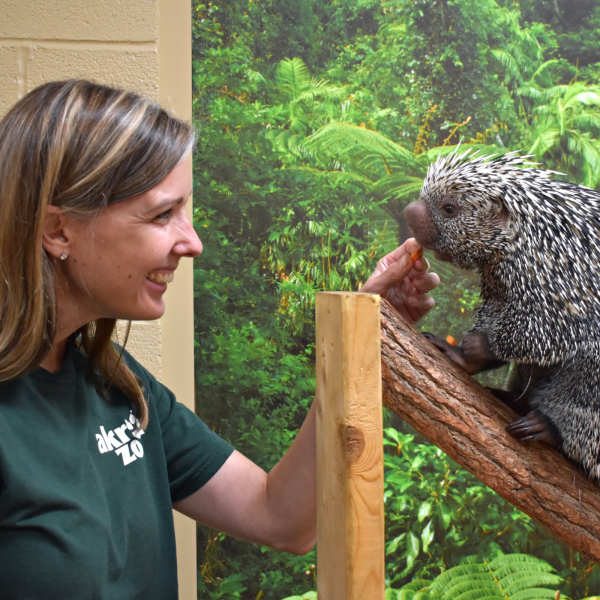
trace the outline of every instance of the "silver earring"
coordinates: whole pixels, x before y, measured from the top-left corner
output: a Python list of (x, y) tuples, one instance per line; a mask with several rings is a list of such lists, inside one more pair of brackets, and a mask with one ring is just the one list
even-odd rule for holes
[(60, 256), (60, 260), (64, 261), (65, 260), (66, 260), (68, 256), (67, 254), (63, 252)]

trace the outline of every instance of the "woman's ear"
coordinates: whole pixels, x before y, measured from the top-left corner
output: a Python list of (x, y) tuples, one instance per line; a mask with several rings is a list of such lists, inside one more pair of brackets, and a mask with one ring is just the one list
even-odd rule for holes
[(72, 233), (70, 229), (72, 218), (67, 215), (62, 208), (51, 205), (46, 207), (46, 211), (43, 231), (42, 236), (42, 245), (48, 254), (58, 259), (64, 260), (68, 257), (72, 241)]

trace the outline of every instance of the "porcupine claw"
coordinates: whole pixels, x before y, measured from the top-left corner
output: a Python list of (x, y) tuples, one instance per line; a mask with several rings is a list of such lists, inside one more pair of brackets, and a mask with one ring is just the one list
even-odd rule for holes
[(506, 431), (514, 437), (522, 441), (541, 441), (547, 443), (556, 448), (560, 447), (560, 437), (555, 428), (546, 417), (536, 410), (534, 410), (506, 427)]
[(427, 339), (444, 354), (454, 362), (466, 370), (463, 350), (462, 347), (452, 345), (447, 341), (437, 337), (427, 332), (423, 332), (423, 336)]
[(502, 365), (502, 361), (495, 360), (490, 354), (487, 342), (485, 336), (481, 334), (475, 334), (464, 337), (463, 346), (455, 346), (427, 332), (423, 332), (424, 336), (445, 355), (471, 375), (475, 374), (484, 370), (495, 368)]

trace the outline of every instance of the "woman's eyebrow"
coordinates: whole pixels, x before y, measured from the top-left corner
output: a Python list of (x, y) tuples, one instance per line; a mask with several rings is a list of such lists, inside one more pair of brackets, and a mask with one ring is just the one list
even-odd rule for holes
[(154, 204), (151, 208), (152, 211), (160, 210), (165, 207), (173, 205), (177, 205), (183, 203), (185, 199), (181, 197), (174, 199), (167, 199), (162, 201), (157, 204)]
[[(178, 198), (166, 199), (156, 204), (151, 207), (151, 211), (160, 210), (168, 206), (180, 204), (184, 202), (186, 198), (180, 197)], [(187, 198), (191, 197), (193, 190), (191, 190)]]

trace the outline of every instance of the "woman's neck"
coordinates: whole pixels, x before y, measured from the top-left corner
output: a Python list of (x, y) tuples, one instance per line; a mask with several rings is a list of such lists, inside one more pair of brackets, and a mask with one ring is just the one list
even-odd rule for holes
[(57, 291), (57, 302), (56, 329), (51, 349), (39, 366), (52, 373), (56, 373), (61, 367), (66, 355), (66, 349), (69, 336), (85, 325), (95, 320), (99, 316), (82, 312), (69, 294), (64, 282), (58, 280)]
[(67, 343), (67, 336), (63, 340), (55, 340), (49, 352), (40, 364), (40, 367), (52, 373), (57, 373), (60, 369), (65, 358)]

